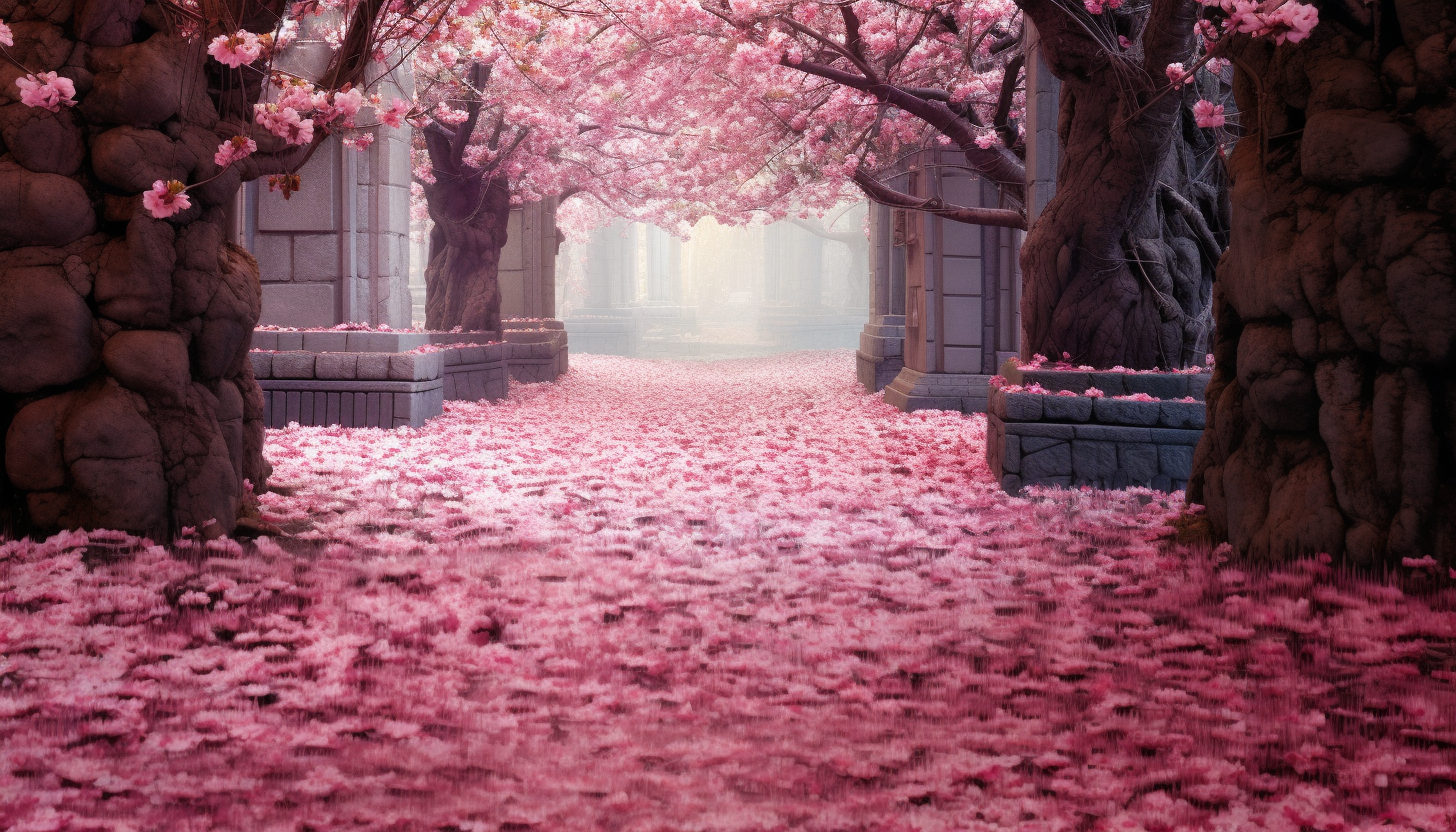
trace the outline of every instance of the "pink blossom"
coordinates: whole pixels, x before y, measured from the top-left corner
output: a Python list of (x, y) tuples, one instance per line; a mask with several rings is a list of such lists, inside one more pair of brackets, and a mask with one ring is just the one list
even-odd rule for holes
[(1098, 398), (1106, 396), (1103, 391), (1095, 387), (1089, 387), (1084, 393), (1083, 395), (1090, 398)]
[(1186, 79), (1185, 71), (1183, 63), (1179, 62), (1175, 62), (1167, 65), (1165, 72), (1169, 80), (1175, 88), (1181, 87)]
[(297, 110), (291, 107), (281, 107), (275, 104), (260, 104), (255, 105), (255, 120), (269, 132), (293, 145), (306, 145), (313, 141), (313, 120), (301, 117)]
[(53, 72), (44, 72), (37, 75), (31, 74), (23, 78), (17, 78), (15, 82), (21, 91), (21, 101), (28, 106), (47, 109), (53, 112), (59, 112), (61, 106), (75, 106), (74, 96), (75, 88), (72, 80)]
[(392, 100), (388, 108), (379, 111), (378, 116), (381, 122), (390, 128), (400, 128), (403, 124), (403, 119), (410, 109), (410, 101), (397, 98)]
[(1118, 42), (1120, 47), (1124, 50), (1132, 49), (1131, 48), (1133, 44), (1131, 40), (1123, 35), (1118, 35)]
[(143, 194), (143, 205), (156, 219), (166, 218), (191, 207), (190, 199), (186, 193), (186, 187), (182, 182), (174, 180), (166, 181), (157, 179), (151, 189)]
[(263, 44), (258, 36), (245, 30), (240, 30), (232, 35), (219, 35), (210, 42), (207, 52), (218, 61), (232, 68), (236, 68), (251, 63), (259, 58), (263, 50)]
[(1209, 101), (1200, 99), (1192, 107), (1197, 126), (1201, 128), (1217, 128), (1225, 125), (1224, 105), (1217, 105)]
[(982, 149), (988, 149), (998, 144), (998, 138), (992, 133), (985, 133), (978, 135), (975, 139), (976, 145)]
[(375, 139), (375, 135), (371, 132), (367, 132), (356, 135), (344, 137), (341, 142), (346, 146), (352, 147), (358, 151), (362, 152), (371, 146)]
[(246, 157), (257, 150), (256, 142), (252, 139), (244, 136), (235, 136), (220, 145), (214, 157), (214, 163), (220, 167), (226, 167), (234, 162)]
[(9, 26), (2, 20), (0, 20), (0, 45), (7, 46), (14, 46), (13, 33)]

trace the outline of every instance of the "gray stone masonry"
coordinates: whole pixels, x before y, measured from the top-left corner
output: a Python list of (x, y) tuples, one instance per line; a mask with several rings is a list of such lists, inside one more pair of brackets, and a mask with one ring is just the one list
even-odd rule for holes
[[(1193, 453), (1205, 425), (1204, 391), (1209, 375), (1047, 371), (1019, 371), (1007, 367), (1002, 370), (1012, 384), (1038, 384), (1048, 391), (1076, 391), (1076, 396), (1034, 393), (1009, 393), (998, 387), (989, 390), (987, 457), (991, 470), (1006, 492), (1015, 494), (1026, 485), (1089, 486), (1100, 488), (1147, 487), (1168, 492), (1184, 488), (1191, 472)], [(1092, 386), (1111, 396), (1145, 393), (1156, 398), (1195, 398), (1195, 402), (1165, 401), (1146, 402), (1079, 395)]]
[(859, 336), (859, 348), (856, 355), (858, 380), (868, 393), (877, 392), (891, 383), (904, 366), (904, 345), (905, 331), (903, 315), (882, 315), (871, 319), (870, 323), (865, 324)]
[[(355, 376), (316, 375), (312, 359), (299, 355), (283, 360), (282, 372), (299, 373), (278, 378), (355, 378), (381, 380), (389, 378), (388, 361), (377, 357), (350, 359), (342, 354), (387, 354), (404, 353), (422, 346), (484, 343), (494, 339), (494, 333), (478, 332), (440, 333), (350, 331), (298, 331), (254, 330), (252, 349), (281, 353), (340, 354), (327, 360), (324, 373), (338, 373), (352, 365)], [(499, 353), (512, 378), (528, 382), (553, 381), (569, 369), (568, 338), (563, 322), (552, 319), (519, 321), (503, 320), (506, 344), (499, 345)], [(447, 394), (447, 400), (505, 398), (505, 389), (494, 380), (481, 378), (458, 387), (459, 396)], [(446, 372), (490, 372), (488, 368)], [(489, 391), (481, 395), (474, 395), (480, 390)]]
[(634, 309), (582, 309), (564, 321), (571, 342), (576, 345), (576, 352), (634, 357), (639, 353), (644, 328), (643, 320)]
[(508, 360), (511, 378), (523, 382), (553, 382), (569, 369), (568, 344), (568, 335), (560, 321), (551, 321), (557, 326), (525, 329), (511, 329), (512, 323), (508, 321), (504, 332), (508, 348)]
[(977, 374), (937, 373), (924, 373), (907, 366), (902, 368), (892, 381), (884, 388), (885, 401), (905, 412), (923, 409), (953, 410), (968, 413), (984, 412), (987, 408), (990, 376)]
[(403, 426), (420, 427), (428, 419), (443, 412), (445, 353), (314, 353), (302, 351), (268, 352), (254, 350), (248, 353), (264, 397), (265, 426), (278, 429), (294, 422), (308, 426), (341, 425), (347, 427), (373, 427), (389, 429)]

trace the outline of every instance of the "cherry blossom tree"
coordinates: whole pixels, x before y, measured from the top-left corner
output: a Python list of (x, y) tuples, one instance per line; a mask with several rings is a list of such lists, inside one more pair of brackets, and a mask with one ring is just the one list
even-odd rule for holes
[[(1034, 44), (1064, 85), (1062, 187), (1028, 235), (1023, 250), (1025, 347), (1103, 366), (1186, 366), (1204, 358), (1214, 264), (1223, 250), (1228, 221), (1223, 174), (1218, 158), (1224, 92), (1219, 61), (1204, 60), (1211, 42), (1194, 31), (1202, 7), (1194, 0), (1126, 6), (1116, 2), (885, 2), (870, 0), (826, 5), (802, 0), (738, 4), (703, 0), (676, 42), (700, 43), (710, 33), (732, 52), (722, 71), (735, 75), (739, 92), (757, 98), (794, 134), (821, 173), (849, 178), (878, 202), (974, 223), (1026, 228), (1022, 81), (1027, 47)], [(1002, 206), (954, 206), (939, 196), (903, 193), (887, 185), (887, 175), (902, 171), (902, 156), (930, 144), (953, 145), (971, 169), (1001, 187)], [(656, 51), (674, 38), (658, 4), (623, 1), (611, 4)]]
[[(7, 153), (0, 160), (0, 424), (4, 432), (0, 527), (17, 530), (80, 527), (126, 529), (160, 538), (184, 527), (205, 528), (208, 534), (230, 533), (269, 473), (263, 454), (262, 396), (245, 355), (261, 306), (257, 267), (250, 254), (225, 240), (226, 213), (243, 181), (267, 176), (287, 193), (299, 184), (295, 172), (325, 135), (355, 124), (364, 105), (364, 69), (382, 43), (413, 35), (436, 3), (362, 0), (293, 4), (277, 0), (141, 0), (124, 3), (0, 2), (0, 130)], [(289, 32), (283, 18), (290, 12), (335, 14), (337, 51), (319, 79), (273, 73), (270, 62)]]

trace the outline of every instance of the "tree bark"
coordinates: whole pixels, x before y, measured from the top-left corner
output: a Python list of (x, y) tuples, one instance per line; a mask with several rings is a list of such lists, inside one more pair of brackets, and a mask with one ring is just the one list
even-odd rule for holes
[(79, 105), (56, 113), (18, 103), (14, 81), (23, 71), (8, 61), (0, 70), (0, 123), (6, 154), (0, 157), (0, 379), (0, 428), (4, 434), (1, 520), (10, 532), (43, 533), (62, 528), (111, 528), (166, 539), (184, 526), (230, 534), (246, 501), (245, 480), (261, 492), (270, 469), (263, 457), (262, 395), (248, 360), (249, 340), (261, 309), (258, 265), (247, 252), (225, 241), (224, 214), (242, 179), (236, 170), (190, 191), (193, 207), (166, 220), (153, 219), (142, 207), (139, 195), (157, 178), (199, 183), (219, 172), (212, 158), (220, 141), (240, 130), (220, 117), (198, 60), (201, 49), (172, 35), (157, 4), (16, 4), (6, 11), (17, 42), (10, 52), (29, 72), (57, 71), (75, 80)]
[[(243, 181), (297, 169), (311, 148), (291, 147), (248, 129), (263, 77), (257, 71), (230, 70), (208, 58), (201, 42), (176, 35), (174, 8), (156, 1), (64, 3), (9, 1), (0, 6), (16, 40), (0, 70), (0, 368), (0, 533), (45, 533), (64, 528), (116, 529), (165, 540), (190, 526), (210, 535), (232, 533), (252, 504), (247, 491), (263, 492), (271, 468), (263, 456), (263, 397), (248, 360), (251, 335), (261, 311), (258, 265), (249, 253), (227, 241), (225, 212)], [(285, 0), (234, 0), (212, 4), (203, 25), (271, 31), (284, 9)], [(74, 81), (78, 105), (53, 112), (20, 104), (14, 80), (28, 72), (54, 72)], [(146, 212), (140, 196), (158, 179), (190, 183), (191, 208), (159, 221)], [(212, 159), (222, 141), (253, 132), (263, 150), (222, 171)], [(383, 0), (364, 0), (350, 17), (349, 43), (373, 31)], [(336, 54), (330, 76), (357, 84), (362, 67), (345, 53)]]
[(1402, 0), (1369, 6), (1317, 2), (1321, 20), (1308, 40), (1280, 46), (1245, 38), (1234, 42), (1236, 96), (1247, 133), (1231, 156), (1233, 223), (1230, 249), (1219, 267), (1215, 295), (1215, 371), (1208, 390), (1208, 428), (1197, 451), (1188, 499), (1205, 505), (1215, 533), (1244, 558), (1264, 562), (1323, 552), (1363, 566), (1399, 566), (1402, 558), (1433, 556), (1445, 569), (1456, 565), (1456, 244), (1456, 58), (1456, 4), (1448, 0)]
[(1171, 91), (1162, 67), (1193, 55), (1192, 28), (1196, 4), (1188, 0), (1157, 0), (1148, 13), (1139, 63), (1089, 37), (1066, 8), (1049, 0), (1028, 0), (1020, 4), (1040, 33), (1042, 53), (1062, 86), (1058, 133), (1062, 147), (1055, 194), (1030, 228), (1022, 245), (1024, 350), (1102, 368), (1120, 365), (1132, 369), (1177, 368), (1203, 363), (1211, 324), (1210, 305), (1218, 236), (1226, 227), (1225, 195), (1212, 132), (1195, 127), (1189, 106), (1198, 96), (1192, 87)]
[(433, 330), (448, 330), (458, 327), (465, 331), (490, 332), (501, 338), (501, 295), (499, 283), (499, 267), (502, 250), (507, 241), (507, 230), (511, 207), (509, 190), (503, 181), (479, 177), (438, 178), (436, 183), (424, 186), (430, 215), (434, 225), (431, 233), (428, 265), (425, 272), (426, 292), (426, 327)]

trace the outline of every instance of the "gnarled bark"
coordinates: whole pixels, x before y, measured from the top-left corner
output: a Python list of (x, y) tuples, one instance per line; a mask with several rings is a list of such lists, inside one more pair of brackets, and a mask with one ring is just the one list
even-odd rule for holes
[[(1193, 55), (1192, 26), (1196, 5), (1188, 0), (1157, 0), (1147, 13), (1140, 61), (1090, 36), (1068, 9), (1050, 0), (1028, 0), (1019, 4), (1036, 24), (1044, 57), (1062, 85), (1059, 131), (1061, 151), (1056, 193), (1030, 228), (1022, 246), (1024, 350), (1101, 367), (1174, 368), (1203, 363), (1211, 320), (1209, 310), (1214, 267), (1221, 254), (1218, 235), (1226, 226), (1225, 198), (1212, 132), (1195, 127), (1189, 106), (1199, 96), (1193, 87), (1170, 91), (1162, 67)], [(1123, 27), (1144, 25), (1140, 17), (1124, 16), (1116, 20)]]
[(498, 168), (527, 135), (525, 129), (517, 129), (507, 145), (502, 139), (507, 130), (503, 114), (497, 115), (489, 138), (482, 142), (492, 161), (477, 165), (465, 160), (484, 107), (479, 93), (490, 82), (491, 66), (477, 63), (470, 68), (468, 89), (462, 93), (466, 100), (466, 120), (453, 128), (434, 120), (421, 133), (430, 160), (433, 180), (422, 183), (429, 213), (433, 222), (426, 274), (426, 326), (431, 329), (491, 332), (503, 339), (500, 317), (501, 296), (498, 275), (501, 252), (506, 242), (511, 203), (510, 185)]
[(1216, 288), (1215, 373), (1208, 389), (1209, 425), (1197, 453), (1188, 499), (1205, 505), (1214, 530), (1247, 559), (1268, 560), (1324, 552), (1369, 566), (1432, 555), (1445, 566), (1456, 565), (1456, 89), (1456, 4), (1448, 0), (1402, 0), (1367, 6), (1317, 1), (1321, 21), (1307, 41), (1280, 46), (1244, 39), (1235, 42), (1235, 91), (1248, 133), (1231, 156), (1233, 225), (1229, 252), (1219, 267)]
[[(245, 131), (262, 82), (260, 73), (228, 70), (206, 56), (202, 42), (185, 40), (173, 30), (175, 8), (155, 1), (69, 3), (8, 1), (0, 9), (14, 33), (13, 62), (0, 60), (0, 360), (0, 532), (48, 532), (63, 528), (118, 529), (164, 539), (189, 525), (210, 534), (231, 533), (248, 506), (247, 483), (260, 492), (271, 469), (263, 457), (263, 398), (246, 355), (262, 302), (257, 262), (245, 251), (226, 241), (224, 207), (232, 203), (242, 181), (300, 165), (308, 149), (283, 147), (260, 135), (264, 150), (221, 173), (213, 158), (220, 142)], [(20, 104), (14, 80), (27, 72), (55, 71), (75, 82), (77, 106), (54, 113)], [(192, 207), (164, 220), (154, 219), (142, 206), (141, 194), (157, 179), (189, 182)], [(265, 32), (277, 24), (284, 0), (239, 0), (210, 7), (227, 13), (228, 24)], [(382, 2), (370, 0), (357, 6), (352, 31), (368, 29)]]
[(430, 237), (429, 261), (425, 272), (426, 292), (426, 325), (428, 329), (447, 330), (458, 327), (466, 331), (494, 332), (500, 338), (501, 295), (498, 274), (501, 252), (507, 240), (507, 229), (511, 207), (509, 190), (502, 181), (480, 177), (442, 177), (437, 173), (437, 182), (426, 186), (426, 196), (433, 227)]

